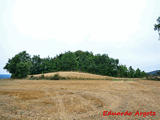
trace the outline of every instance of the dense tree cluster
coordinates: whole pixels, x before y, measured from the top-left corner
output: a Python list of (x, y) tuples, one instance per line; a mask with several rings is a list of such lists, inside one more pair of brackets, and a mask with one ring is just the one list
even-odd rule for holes
[(13, 58), (8, 60), (8, 62), (5, 66), (4, 69), (8, 69), (6, 70), (12, 74), (12, 76), (10, 77), (15, 78), (22, 78), (27, 76), (30, 72), (31, 66), (32, 66), (31, 59), (30, 55), (27, 53), (25, 52), (27, 51), (22, 51), (24, 52), (21, 52), (13, 57)]
[(147, 74), (145, 72), (140, 70), (141, 69), (134, 70), (131, 66), (128, 68), (124, 65), (120, 65), (118, 59), (114, 59), (109, 57), (107, 54), (97, 54), (95, 55), (91, 52), (84, 52), (79, 50), (79, 51), (74, 52), (70, 52), (70, 51), (60, 54), (53, 58), (48, 57), (46, 58), (40, 58), (40, 56), (35, 54), (32, 58), (26, 51), (21, 52), (13, 57), (14, 58), (10, 59), (4, 68), (12, 74), (12, 78), (21, 78), (25, 77), (29, 74), (35, 74), (52, 72), (61, 71), (78, 71), (91, 73), (96, 74), (112, 76), (119, 77), (128, 77), (132, 78), (137, 77), (143, 77)]

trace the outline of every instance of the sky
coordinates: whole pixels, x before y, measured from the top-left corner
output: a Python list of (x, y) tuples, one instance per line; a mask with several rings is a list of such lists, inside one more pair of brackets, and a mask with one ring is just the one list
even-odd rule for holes
[(3, 68), (8, 61), (8, 59), (14, 57), (18, 53), (25, 50), (32, 56), (35, 55), (39, 55), (43, 58), (48, 56), (53, 57), (61, 53), (68, 51), (74, 51), (78, 50), (87, 51), (91, 51), (95, 54), (108, 54), (111, 58), (119, 59), (120, 63), (127, 66), (131, 66), (135, 69), (139, 68), (147, 72), (155, 70), (160, 69), (160, 40), (158, 40), (158, 33), (154, 29), (154, 24), (156, 24), (156, 20), (160, 15), (160, 0), (0, 0), (0, 73), (8, 73)]

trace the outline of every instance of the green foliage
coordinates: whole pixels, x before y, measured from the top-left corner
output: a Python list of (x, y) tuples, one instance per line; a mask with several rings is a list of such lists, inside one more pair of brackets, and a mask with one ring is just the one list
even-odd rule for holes
[(69, 51), (69, 52), (64, 53), (66, 54), (61, 54), (55, 58), (56, 63), (56, 67), (60, 70), (66, 71), (77, 70), (77, 68), (78, 62), (77, 62), (75, 54)]
[(160, 31), (160, 17), (158, 17), (157, 22), (158, 23), (154, 25), (154, 30), (156, 30)]
[(45, 78), (44, 74), (42, 74), (40, 78), (43, 79)]
[(158, 31), (159, 35), (159, 40), (160, 38), (160, 17), (158, 17), (157, 22), (158, 23), (154, 25), (154, 30), (157, 31)]
[(8, 60), (8, 62), (5, 66), (4, 69), (5, 69), (13, 75), (10, 77), (15, 78), (23, 78), (27, 76), (30, 72), (31, 64), (32, 66), (31, 61), (31, 59), (29, 54), (27, 53), (25, 52), (27, 51), (22, 51), (24, 52), (21, 52), (13, 57), (13, 58)]
[(32, 66), (30, 72), (31, 70), (31, 74), (37, 74), (41, 72), (41, 68), (42, 60), (39, 55), (34, 55), (31, 60), (32, 64)]
[[(106, 54), (97, 54), (95, 55), (91, 52), (86, 51), (86, 52), (78, 50), (79, 51), (73, 52), (68, 51), (62, 54), (60, 54), (53, 58), (48, 57), (46, 58), (40, 58), (40, 56), (38, 55), (34, 55), (31, 59), (29, 55), (24, 51), (16, 55), (11, 60), (10, 58), (8, 62), (4, 68), (8, 70), (12, 75), (13, 78), (21, 78), (25, 77), (29, 74), (33, 75), (34, 74), (39, 74), (51, 72), (64, 71), (78, 71), (91, 73), (96, 74), (112, 76), (119, 77), (128, 77), (132, 78), (137, 77), (143, 77), (146, 75), (144, 71), (140, 71), (140, 69), (134, 70), (130, 65), (129, 69), (124, 65), (119, 65), (119, 61), (120, 60), (111, 58)], [(63, 79), (63, 78), (57, 75), (47, 78), (44, 75), (38, 78), (30, 77), (30, 79)]]
[(132, 67), (132, 66), (129, 67), (129, 71), (128, 75), (130, 78), (134, 78), (135, 76), (135, 71)]
[(56, 74), (50, 77), (44, 76), (44, 75), (43, 73), (40, 77), (34, 76), (30, 76), (30, 78), (28, 79), (33, 80), (63, 80), (67, 78), (63, 77), (62, 77), (58, 74)]
[(53, 80), (59, 80), (63, 78), (60, 76), (58, 75), (60, 74), (56, 74), (48, 79)]
[(128, 77), (128, 74), (129, 72), (126, 66), (124, 65), (119, 65), (118, 68), (118, 76), (121, 77)]

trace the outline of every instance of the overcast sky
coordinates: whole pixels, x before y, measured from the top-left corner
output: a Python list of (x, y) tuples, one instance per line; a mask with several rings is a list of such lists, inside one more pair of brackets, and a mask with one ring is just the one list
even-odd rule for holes
[(104, 53), (109, 55), (111, 57), (120, 59), (120, 64), (124, 64), (128, 66), (133, 66), (134, 69), (139, 68), (147, 72), (150, 71), (160, 69), (160, 42), (158, 39), (158, 33), (153, 29), (157, 19), (160, 15), (160, 0), (0, 0), (0, 73), (7, 73), (3, 69), (9, 58), (22, 51), (25, 50), (31, 55), (38, 55), (38, 54), (42, 57), (46, 57), (48, 56), (53, 57), (60, 53), (67, 51), (77, 51), (75, 50), (91, 51), (95, 54), (99, 53), (102, 54)]

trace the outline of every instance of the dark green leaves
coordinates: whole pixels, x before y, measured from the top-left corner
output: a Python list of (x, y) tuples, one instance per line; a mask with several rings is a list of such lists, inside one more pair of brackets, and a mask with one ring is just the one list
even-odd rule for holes
[(5, 69), (13, 75), (10, 77), (15, 78), (23, 78), (27, 76), (30, 72), (31, 65), (32, 65), (30, 56), (27, 52), (26, 54), (26, 51), (22, 51), (24, 52), (21, 52), (13, 57), (13, 58), (8, 60), (8, 62), (4, 68)]
[(146, 74), (138, 69), (136, 71), (131, 67), (129, 67), (129, 69), (124, 65), (119, 65), (119, 61), (120, 60), (111, 58), (106, 54), (97, 54), (95, 55), (91, 52), (86, 51), (86, 52), (78, 50), (80, 51), (72, 52), (69, 51), (56, 56), (57, 57), (51, 58), (50, 57), (44, 58), (40, 58), (40, 56), (39, 55), (35, 55), (31, 58), (29, 54), (25, 52), (26, 51), (21, 52), (11, 59), (10, 58), (4, 69), (7, 69), (11, 74), (12, 72), (12, 78), (21, 78), (25, 77), (29, 74), (39, 74), (51, 72), (62, 71), (78, 71), (91, 73), (96, 74), (112, 76), (121, 77), (132, 77), (130, 78), (137, 77), (144, 77), (145, 75)]

